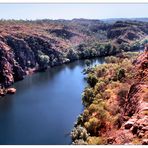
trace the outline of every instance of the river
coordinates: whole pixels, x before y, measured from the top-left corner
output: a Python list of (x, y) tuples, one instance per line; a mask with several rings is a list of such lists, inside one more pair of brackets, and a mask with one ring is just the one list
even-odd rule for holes
[[(51, 68), (45, 72), (37, 73), (27, 77), (23, 80), (18, 82), (13, 85), (17, 90), (16, 94), (12, 95), (8, 95), (4, 97), (0, 100), (0, 144), (31, 144), (50, 144), (54, 144), (61, 145), (66, 144), (71, 144), (71, 139), (69, 134), (73, 127), (78, 115), (83, 111), (83, 106), (81, 102), (81, 95), (83, 90), (86, 85), (82, 72), (85, 66), (84, 60), (80, 60), (72, 63)], [(103, 58), (99, 58), (91, 60), (92, 64), (100, 64), (104, 62)]]

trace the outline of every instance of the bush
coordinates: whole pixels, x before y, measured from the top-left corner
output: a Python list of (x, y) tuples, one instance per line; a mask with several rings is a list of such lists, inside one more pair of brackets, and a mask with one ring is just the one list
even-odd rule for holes
[(91, 61), (87, 59), (86, 61), (85, 59), (85, 62), (86, 66), (90, 66), (91, 62)]
[(99, 145), (104, 144), (104, 140), (100, 137), (88, 137), (87, 142), (89, 145)]
[(121, 68), (123, 69), (119, 69), (117, 76), (117, 78), (120, 82), (122, 78), (125, 78), (125, 69)]
[(77, 125), (81, 125), (83, 122), (83, 116), (80, 114), (77, 119)]
[(85, 106), (87, 106), (93, 102), (94, 97), (93, 92), (91, 88), (86, 88), (82, 95), (82, 101)]
[(119, 70), (117, 69), (116, 73), (113, 77), (112, 80), (115, 81), (119, 81), (117, 80), (122, 81), (123, 78), (125, 78), (125, 69), (121, 68)]
[(97, 111), (97, 105), (95, 104), (91, 104), (88, 109), (89, 109), (90, 114), (92, 114), (92, 113)]
[(84, 125), (88, 131), (91, 135), (96, 135), (98, 131), (99, 125), (100, 127), (100, 123), (99, 119), (95, 118), (97, 117), (92, 117), (92, 119), (91, 117), (87, 123), (86, 121)]
[(136, 42), (131, 45), (131, 50), (139, 50), (141, 47), (141, 45), (139, 41)]
[(83, 113), (83, 120), (84, 122), (88, 120), (89, 116), (89, 110), (85, 109)]
[(103, 67), (102, 69), (102, 66), (96, 69), (97, 77), (101, 77), (106, 73), (106, 69)]
[(92, 87), (94, 87), (98, 81), (97, 77), (93, 74), (88, 74), (87, 79), (87, 83)]
[(48, 66), (49, 62), (49, 57), (46, 55), (42, 55), (40, 56), (39, 57), (39, 62), (42, 67), (45, 68)]
[(105, 89), (106, 84), (105, 83), (101, 81), (102, 82), (99, 82), (96, 84), (94, 89), (94, 93), (97, 94), (106, 90)]
[(108, 89), (106, 90), (102, 93), (102, 98), (105, 99), (109, 99), (111, 96), (112, 91)]
[(75, 60), (79, 59), (78, 53), (75, 53), (77, 52), (73, 49), (69, 49), (68, 53), (67, 51), (67, 56), (66, 57), (71, 60)]
[(120, 49), (126, 51), (130, 51), (131, 49), (129, 44), (127, 43), (123, 43), (123, 41), (120, 45)]
[(87, 137), (89, 136), (85, 128), (80, 126), (75, 127), (72, 131), (71, 134), (71, 136), (73, 141), (81, 139), (85, 141), (86, 141)]
[(121, 106), (123, 106), (125, 104), (127, 95), (128, 93), (128, 89), (126, 88), (120, 88), (120, 90), (119, 90), (117, 95), (118, 97), (120, 107)]
[(39, 65), (42, 66), (40, 67), (44, 69), (45, 67), (46, 69), (50, 61), (49, 58), (49, 56), (44, 54), (43, 52), (39, 51), (38, 52), (38, 59)]
[(72, 143), (72, 144), (77, 145), (87, 145), (88, 143), (82, 139), (78, 139), (77, 141), (77, 139), (73, 142)]
[(116, 57), (114, 56), (108, 56), (110, 57), (105, 57), (105, 62), (108, 63), (116, 63), (120, 60)]

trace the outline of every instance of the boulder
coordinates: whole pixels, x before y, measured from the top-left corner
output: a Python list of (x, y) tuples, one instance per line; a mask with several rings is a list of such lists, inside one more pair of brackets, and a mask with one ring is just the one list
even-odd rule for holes
[(5, 96), (5, 93), (3, 89), (0, 89), (0, 96)]
[(138, 135), (139, 139), (140, 138), (144, 137), (144, 133), (140, 132)]
[(126, 128), (124, 129), (129, 129), (133, 126), (134, 122), (130, 121), (127, 121), (124, 126)]
[(14, 88), (8, 88), (7, 90), (7, 94), (14, 94), (16, 91), (16, 89)]
[(138, 130), (138, 125), (136, 123), (132, 128), (132, 132), (133, 134), (137, 134)]
[(144, 131), (148, 131), (148, 126), (144, 127), (141, 129)]
[(143, 139), (142, 141), (142, 145), (148, 145), (148, 139)]

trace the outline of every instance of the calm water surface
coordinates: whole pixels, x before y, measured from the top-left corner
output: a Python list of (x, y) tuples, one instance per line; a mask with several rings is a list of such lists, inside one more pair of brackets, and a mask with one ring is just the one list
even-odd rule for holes
[[(45, 72), (37, 73), (27, 77), (22, 81), (15, 83), (14, 86), (17, 90), (16, 94), (12, 95), (8, 95), (0, 100), (0, 144), (70, 144), (71, 140), (69, 134), (72, 129), (78, 115), (82, 112), (83, 108), (81, 101), (81, 94), (85, 86), (84, 76), (82, 73), (82, 71), (85, 66), (84, 61), (78, 61), (65, 65), (59, 66), (52, 68)], [(92, 60), (92, 64), (100, 64), (104, 62), (103, 58), (102, 58)]]

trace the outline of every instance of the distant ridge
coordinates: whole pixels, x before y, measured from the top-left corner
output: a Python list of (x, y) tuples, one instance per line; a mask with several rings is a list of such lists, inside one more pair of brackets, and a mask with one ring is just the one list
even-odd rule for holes
[(146, 18), (113, 18), (103, 19), (99, 19), (107, 23), (115, 23), (117, 21), (135, 21), (148, 22), (148, 18), (144, 17)]

